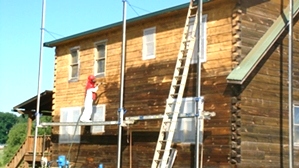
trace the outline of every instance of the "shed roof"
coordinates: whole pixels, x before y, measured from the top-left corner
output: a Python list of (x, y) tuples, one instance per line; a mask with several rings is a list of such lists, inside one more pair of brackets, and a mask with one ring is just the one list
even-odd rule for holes
[[(119, 22), (118, 22), (107, 25), (97, 28), (83, 32), (69, 36), (63, 38), (48, 42), (45, 42), (44, 45), (46, 47), (53, 47), (57, 45), (62, 42), (63, 42), (84, 36), (97, 32), (109, 29), (113, 27), (120, 26), (124, 23), (121, 21)], [(189, 3), (185, 3), (185, 4), (180, 5), (154, 12), (144, 15), (130, 19), (129, 19), (125, 22), (129, 23), (137, 21), (148, 18), (162, 14), (174, 11), (181, 9), (186, 8), (189, 6)], [(209, 1), (211, 0), (203, 0), (203, 4)]]
[[(53, 92), (49, 90), (43, 91), (45, 92), (40, 93), (40, 112), (43, 113), (50, 113), (51, 115), (52, 107), (52, 98)], [(32, 111), (36, 111), (37, 100), (37, 96), (35, 96), (19, 104), (14, 107), (13, 106), (13, 111), (18, 112), (20, 111), (25, 112)]]
[[(288, 27), (290, 17), (289, 16), (289, 12), (290, 10), (288, 6), (283, 12), (276, 20), (273, 24), (262, 37), (237, 67), (228, 75), (227, 80), (228, 83), (241, 84), (243, 83), (267, 53), (276, 41), (282, 34), (284, 30)], [(299, 10), (299, 0), (295, 0), (293, 7), (293, 13), (295, 17), (298, 14)]]

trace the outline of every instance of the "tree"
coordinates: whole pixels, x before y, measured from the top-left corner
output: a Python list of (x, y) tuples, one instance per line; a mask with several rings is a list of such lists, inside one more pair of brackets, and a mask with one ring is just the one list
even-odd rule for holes
[[(4, 164), (7, 164), (10, 160), (12, 158), (23, 143), (25, 141), (27, 134), (27, 117), (19, 116), (17, 119), (18, 123), (13, 126), (9, 132), (7, 141), (6, 142), (6, 146), (4, 149), (4, 155), (2, 159), (1, 157), (3, 165)], [(51, 133), (51, 127), (46, 127), (46, 128), (38, 130), (38, 135), (45, 135), (43, 134), (50, 135)], [(51, 122), (51, 116), (42, 116), (40, 119), (41, 122)], [(34, 134), (35, 126), (35, 124), (33, 124), (31, 129), (31, 133)]]
[(6, 113), (0, 112), (0, 144), (4, 144), (6, 141), (8, 137), (8, 134), (10, 130), (18, 121), (18, 117), (15, 115), (10, 113)]
[(6, 142), (6, 148), (5, 146), (4, 151), (3, 161), (2, 163), (6, 164), (13, 156), (19, 148), (20, 146), (24, 141), (26, 137), (27, 133), (26, 134), (27, 127), (27, 123), (16, 123), (13, 128), (9, 131), (8, 138)]

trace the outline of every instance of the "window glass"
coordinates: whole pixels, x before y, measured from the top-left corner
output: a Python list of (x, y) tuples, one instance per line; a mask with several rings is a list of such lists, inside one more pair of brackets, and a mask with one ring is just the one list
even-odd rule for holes
[[(207, 15), (202, 15), (202, 28), (200, 29), (201, 31), (201, 39), (200, 37), (201, 43), (201, 51), (200, 56), (201, 62), (205, 62), (206, 61), (206, 57), (207, 39), (207, 30), (206, 32), (207, 26)], [(198, 36), (196, 39), (194, 48), (192, 57), (191, 64), (193, 64), (197, 63), (198, 45)], [(190, 38), (192, 34), (192, 30), (194, 26), (194, 20), (195, 22), (194, 17), (189, 19), (189, 24), (188, 35), (187, 39), (191, 39)], [(196, 31), (196, 35), (198, 34)], [(195, 30), (198, 31), (198, 29)]]
[(73, 79), (77, 79), (79, 75), (79, 47), (75, 47), (71, 49), (70, 50), (71, 57), (70, 60), (71, 58), (70, 63), (70, 67), (69, 71), (70, 69), (69, 75), (70, 73), (70, 77), (71, 81)]
[(71, 68), (71, 78), (79, 77), (78, 76), (78, 65), (72, 65)]
[[(178, 118), (176, 128), (173, 139), (173, 142), (178, 143), (178, 142), (187, 143), (195, 143), (195, 136), (196, 130), (195, 125), (195, 121), (194, 117), (190, 118)], [(182, 102), (180, 110), (180, 114), (195, 114), (196, 110), (196, 107), (195, 98), (190, 97), (188, 98), (184, 98)], [(199, 136), (203, 136), (201, 132)]]
[(105, 69), (105, 60), (98, 60), (97, 63), (97, 71), (98, 73), (96, 74), (103, 73)]
[(72, 50), (71, 53), (72, 60), (71, 63), (73, 64), (77, 64), (78, 60), (78, 54), (77, 50)]
[[(80, 135), (81, 129), (78, 125), (78, 127), (74, 126), (60, 126), (59, 131), (59, 143), (71, 143), (69, 142), (76, 143), (80, 143)], [(79, 117), (81, 113), (81, 107), (72, 107), (68, 108), (61, 108), (60, 111), (60, 122), (77, 122)]]
[[(94, 122), (101, 121), (105, 121), (105, 105), (96, 105), (98, 106), (93, 106), (93, 110), (94, 114), (93, 113), (92, 119)], [(101, 133), (105, 131), (104, 128), (104, 126), (92, 126), (91, 131), (93, 133)]]
[(98, 42), (94, 45), (96, 45), (95, 67), (94, 66), (95, 70), (95, 75), (104, 75), (105, 71), (105, 67), (106, 53), (106, 41), (101, 41), (103, 42)]
[(294, 129), (293, 127), (294, 133), (294, 139), (293, 137), (294, 143), (295, 145), (299, 145), (299, 106), (294, 106)]
[(155, 38), (156, 28), (154, 27), (152, 28), (144, 29), (143, 34), (143, 60), (155, 58)]

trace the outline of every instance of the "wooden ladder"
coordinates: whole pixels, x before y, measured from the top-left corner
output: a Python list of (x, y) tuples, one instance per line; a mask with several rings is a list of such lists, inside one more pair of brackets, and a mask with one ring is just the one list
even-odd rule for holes
[(170, 165), (169, 162), (174, 160), (175, 155), (171, 155), (171, 146), (174, 134), (181, 105), (184, 91), (186, 83), (194, 47), (196, 37), (197, 17), (197, 4), (195, 4), (194, 0), (190, 0), (190, 2), (186, 20), (179, 52), (170, 89), (169, 95), (167, 100), (159, 135), (155, 150), (151, 168), (156, 168), (158, 167), (165, 168)]

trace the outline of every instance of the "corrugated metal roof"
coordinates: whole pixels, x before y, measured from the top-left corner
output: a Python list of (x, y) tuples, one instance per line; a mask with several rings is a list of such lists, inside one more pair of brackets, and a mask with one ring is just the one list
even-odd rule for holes
[[(228, 83), (242, 84), (247, 78), (251, 73), (273, 45), (287, 27), (289, 22), (289, 12), (290, 10), (288, 6), (283, 12), (257, 43), (248, 54), (242, 61), (239, 66), (238, 66), (228, 75), (227, 80)], [(299, 0), (296, 0), (293, 5), (293, 12), (295, 16), (298, 14), (299, 10)]]
[[(118, 22), (101, 27), (97, 28), (87, 31), (69, 36), (63, 38), (48, 42), (45, 42), (44, 45), (46, 47), (53, 47), (62, 42), (73, 39), (90, 34), (101, 31), (106, 30), (113, 27), (120, 26), (124, 23), (121, 21), (119, 22)], [(189, 6), (189, 3), (185, 3), (187, 4), (184, 4), (169, 8), (155, 12), (140, 16), (135, 18), (129, 19), (125, 22), (129, 23), (144, 19), (159, 15), (165, 13), (181, 9), (186, 8)], [(204, 3), (211, 1), (209, 0), (203, 0)]]

